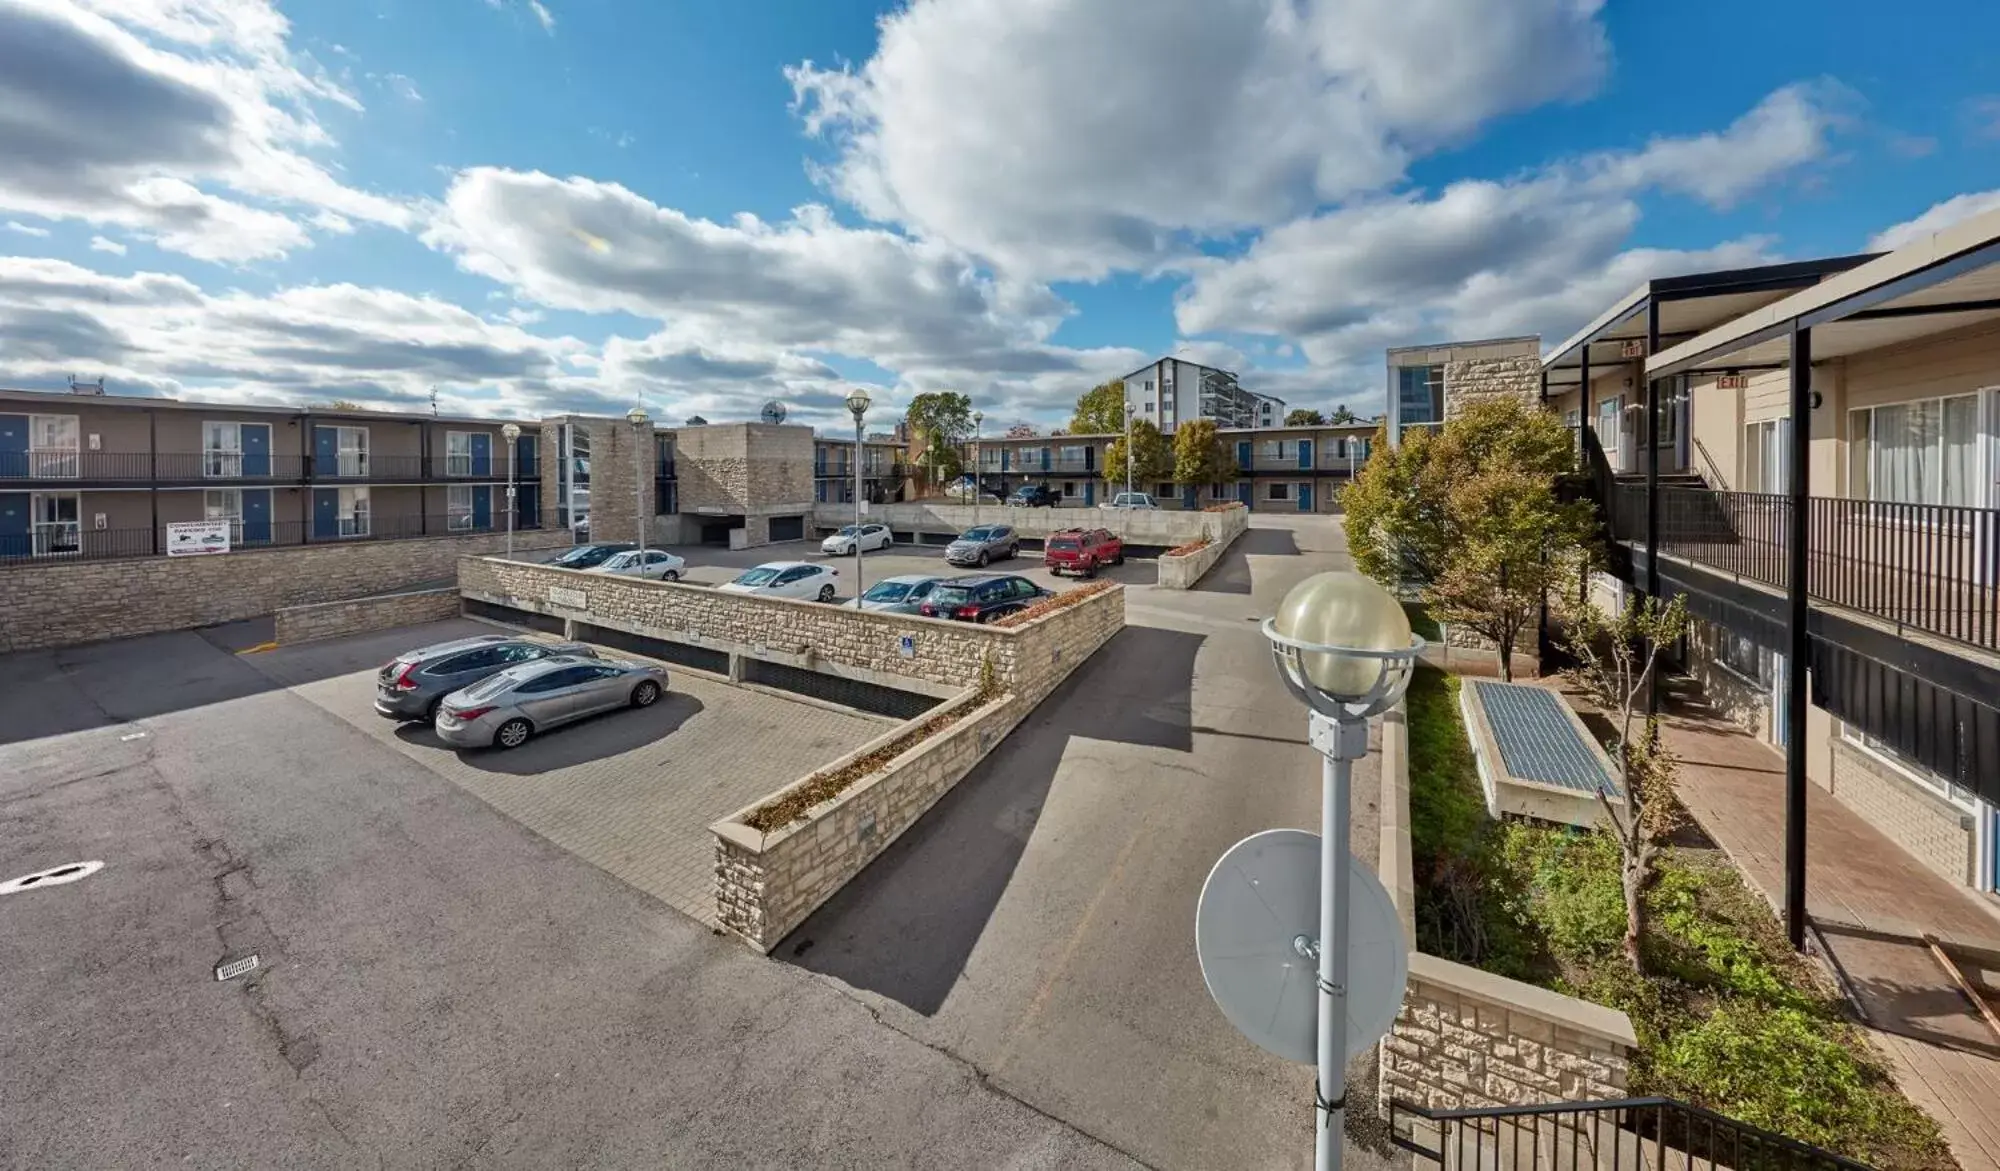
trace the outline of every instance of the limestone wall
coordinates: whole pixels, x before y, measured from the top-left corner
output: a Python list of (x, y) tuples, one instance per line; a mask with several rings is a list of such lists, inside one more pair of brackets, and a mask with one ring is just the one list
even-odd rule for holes
[[(1011, 524), (1022, 536), (1038, 540), (1059, 529), (1103, 526), (1133, 545), (1174, 548), (1204, 536), (1226, 544), (1248, 526), (1248, 510), (1238, 507), (1215, 511), (1021, 508), (994, 504), (977, 507), (932, 501), (870, 506), (866, 519), (887, 524), (898, 533), (956, 534), (980, 524)], [(814, 524), (828, 531), (853, 522), (852, 505), (819, 505), (814, 512)]]
[(1445, 404), (1447, 420), (1472, 403), (1495, 398), (1511, 397), (1530, 404), (1538, 404), (1540, 397), (1540, 358), (1533, 354), (1472, 358), (1447, 362), (1445, 370)]
[(447, 619), (459, 615), (461, 604), (456, 587), (390, 594), (332, 602), (282, 608), (275, 613), (274, 641), (285, 645)]

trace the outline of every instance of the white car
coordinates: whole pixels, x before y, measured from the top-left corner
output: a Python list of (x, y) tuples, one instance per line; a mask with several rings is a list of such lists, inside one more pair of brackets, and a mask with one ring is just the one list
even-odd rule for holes
[(658, 549), (634, 550), (614, 554), (602, 564), (586, 572), (622, 575), (654, 580), (679, 581), (686, 566), (684, 558)]
[(889, 548), (893, 543), (892, 535), (888, 526), (880, 523), (868, 523), (860, 525), (848, 525), (823, 540), (821, 548), (823, 553), (830, 555), (850, 555), (854, 553), (857, 543), (863, 552)]
[(838, 570), (827, 565), (795, 561), (777, 561), (763, 564), (745, 571), (732, 581), (716, 588), (722, 592), (831, 602), (838, 591)]
[(1119, 493), (1110, 501), (1099, 506), (1101, 510), (1155, 510), (1159, 507), (1152, 496), (1145, 493), (1132, 492), (1130, 493)]

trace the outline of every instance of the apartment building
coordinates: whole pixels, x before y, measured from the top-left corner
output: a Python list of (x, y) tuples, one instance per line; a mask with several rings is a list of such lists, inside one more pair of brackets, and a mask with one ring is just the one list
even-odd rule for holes
[[(1336, 493), (1366, 461), (1378, 424), (1368, 422), (1333, 426), (1217, 429), (1234, 459), (1238, 474), (1218, 484), (1186, 485), (1168, 481), (1134, 481), (1132, 490), (1152, 494), (1162, 507), (1194, 509), (1234, 501), (1259, 511), (1328, 513), (1338, 511)], [(1108, 463), (1110, 449), (1119, 434), (985, 439), (971, 444), (969, 466), (976, 467), (982, 490), (1003, 497), (1024, 483), (1044, 483), (1060, 494), (1066, 504), (1090, 508), (1125, 490), (1124, 467)]]
[[(861, 473), (864, 498), (871, 503), (897, 502), (906, 498), (911, 471), (907, 444), (890, 435), (869, 436), (861, 445)], [(855, 442), (851, 439), (822, 437), (815, 438), (813, 453), (814, 501), (821, 504), (852, 503), (855, 498)]]
[(1410, 427), (1438, 427), (1464, 404), (1496, 396), (1510, 396), (1532, 401), (1538, 397), (1541, 360), (1539, 336), (1448, 342), (1388, 349), (1387, 426), (1391, 442), (1396, 444)]
[[(511, 445), (503, 434), (504, 421), (368, 410), (252, 406), (106, 394), (91, 388), (83, 392), (0, 391), (0, 560), (148, 556), (163, 552), (166, 526), (175, 522), (227, 521), (233, 545), (258, 546), (488, 531), (504, 527), (508, 476), (531, 480), (540, 476), (538, 427), (529, 423)], [(515, 526), (532, 529), (540, 524), (539, 495), (520, 495)]]
[[(1683, 658), (1721, 708), (1786, 753), (1786, 807), (1802, 810), (1808, 782), (1828, 791), (1937, 872), (1976, 890), (1993, 891), (2000, 876), (2000, 635), (2000, 214), (1988, 214), (1886, 253), (1680, 277), (1645, 284), (1551, 353), (1543, 365), (1548, 404), (1577, 427), (1615, 536), (1612, 605), (1628, 590), (1685, 598), (1698, 623)], [(1787, 847), (1795, 941), (1803, 913), (1804, 853)]]
[(1122, 377), (1127, 404), (1134, 418), (1151, 422), (1164, 433), (1172, 433), (1180, 422), (1207, 418), (1222, 428), (1249, 429), (1278, 426), (1285, 420), (1284, 400), (1242, 388), (1235, 373), (1171, 357), (1162, 358)]

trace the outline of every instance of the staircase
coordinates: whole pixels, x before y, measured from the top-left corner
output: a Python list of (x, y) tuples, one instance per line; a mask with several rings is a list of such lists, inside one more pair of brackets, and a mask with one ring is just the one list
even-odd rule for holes
[(1391, 1101), (1389, 1115), (1393, 1143), (1412, 1154), (1413, 1167), (1437, 1166), (1452, 1171), (1552, 1171), (1587, 1168), (1618, 1171), (1753, 1171), (1779, 1167), (1792, 1171), (1869, 1171), (1868, 1165), (1680, 1101), (1661, 1097), (1609, 1101), (1437, 1110)]

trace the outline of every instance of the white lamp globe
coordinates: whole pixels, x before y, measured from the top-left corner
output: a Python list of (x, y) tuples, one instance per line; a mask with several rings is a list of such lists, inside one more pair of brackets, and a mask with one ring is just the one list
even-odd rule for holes
[(510, 422), (501, 427), (503, 437), (510, 442), (517, 440), (521, 433), (521, 429), (518, 424)]
[[(1277, 633), (1300, 642), (1373, 651), (1406, 650), (1413, 641), (1409, 618), (1396, 598), (1373, 580), (1354, 572), (1335, 571), (1318, 574), (1299, 582), (1284, 598), (1272, 623)], [(1369, 693), (1383, 673), (1385, 659), (1302, 651), (1299, 662), (1308, 684), (1337, 699), (1357, 699)]]

